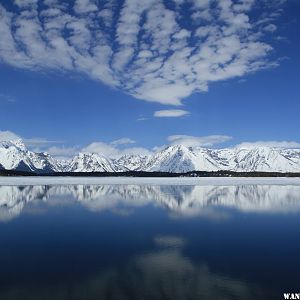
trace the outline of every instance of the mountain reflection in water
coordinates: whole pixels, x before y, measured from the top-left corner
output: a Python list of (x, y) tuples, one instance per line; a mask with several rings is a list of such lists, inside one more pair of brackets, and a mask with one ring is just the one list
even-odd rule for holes
[[(164, 208), (175, 214), (183, 216), (194, 216), (208, 213), (217, 207), (225, 207), (247, 212), (279, 213), (300, 211), (300, 186), (260, 185), (213, 186), (176, 186), (118, 185), (72, 185), (68, 186), (0, 186), (0, 220), (5, 221), (20, 215), (25, 206), (29, 203), (39, 201), (47, 202), (51, 198), (66, 196), (73, 197), (68, 201), (75, 201), (79, 202), (88, 209), (93, 211), (114, 210), (120, 205), (132, 207), (130, 208), (145, 206), (150, 204)], [(56, 202), (52, 201), (51, 206)]]

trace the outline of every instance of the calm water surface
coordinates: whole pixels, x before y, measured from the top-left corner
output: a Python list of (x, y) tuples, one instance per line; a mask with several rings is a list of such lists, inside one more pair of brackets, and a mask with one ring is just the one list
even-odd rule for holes
[(173, 299), (283, 299), (283, 292), (300, 292), (300, 186), (260, 185), (214, 186), (83, 185), (54, 186), (0, 186), (0, 299), (47, 299), (131, 299)]

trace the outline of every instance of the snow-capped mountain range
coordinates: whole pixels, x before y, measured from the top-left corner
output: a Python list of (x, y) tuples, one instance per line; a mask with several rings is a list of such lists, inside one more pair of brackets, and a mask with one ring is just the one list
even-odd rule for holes
[(195, 148), (187, 147), (180, 145), (170, 146), (149, 156), (128, 155), (112, 159), (96, 153), (80, 153), (72, 159), (68, 161), (61, 161), (56, 159), (45, 153), (38, 153), (28, 150), (21, 140), (14, 141), (0, 142), (0, 169), (24, 171), (30, 171), (38, 173), (61, 172), (117, 172), (132, 171), (165, 172), (182, 173), (192, 171), (217, 171), (221, 170), (241, 172), (250, 172), (254, 171), (265, 172), (300, 172), (300, 149), (287, 149), (263, 147), (242, 147), (219, 149)]

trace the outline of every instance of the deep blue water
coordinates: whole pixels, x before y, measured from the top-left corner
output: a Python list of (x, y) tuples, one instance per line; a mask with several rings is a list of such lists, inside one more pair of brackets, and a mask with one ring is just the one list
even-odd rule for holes
[(300, 186), (263, 186), (255, 185), (233, 186), (163, 186), (113, 185), (109, 186), (0, 186), (0, 299), (181, 299), (283, 299), (283, 292), (300, 292)]

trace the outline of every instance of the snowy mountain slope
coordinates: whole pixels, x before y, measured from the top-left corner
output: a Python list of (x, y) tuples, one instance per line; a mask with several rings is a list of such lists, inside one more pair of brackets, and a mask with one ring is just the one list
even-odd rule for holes
[(60, 170), (60, 163), (56, 160), (46, 153), (37, 153), (29, 151), (21, 140), (15, 140), (17, 141), (0, 142), (0, 165), (2, 165), (4, 169), (11, 170), (25, 171), (44, 172), (55, 172)]
[(28, 151), (28, 155), (34, 166), (37, 170), (42, 170), (45, 172), (60, 172), (62, 168), (62, 163), (59, 161), (50, 156), (49, 154), (44, 152), (38, 153), (36, 153)]
[(72, 159), (69, 165), (66, 169), (65, 171), (70, 172), (116, 172), (116, 168), (112, 162), (112, 161), (105, 157), (101, 155), (94, 153), (80, 153)]
[(147, 171), (175, 172), (178, 173), (183, 172), (187, 172), (197, 170), (210, 171), (214, 171), (218, 170), (218, 166), (207, 154), (205, 148), (200, 154), (200, 148), (198, 152), (193, 152), (192, 149), (181, 145), (177, 145), (175, 146), (170, 146), (163, 150), (158, 152), (149, 158), (145, 165), (144, 170)]
[(1, 142), (0, 145), (0, 164), (6, 169), (11, 170), (15, 170), (32, 171), (35, 169), (32, 163), (27, 155), (27, 149), (26, 149), (24, 144), (19, 140), (17, 141), (5, 142)]
[(228, 165), (228, 170), (243, 172), (259, 171), (264, 172), (300, 172), (300, 160), (299, 156), (300, 152), (299, 150), (288, 150), (278, 149), (266, 147), (256, 147), (254, 148), (236, 148), (225, 151), (225, 149), (218, 150), (219, 152), (219, 157), (227, 159)]
[(125, 155), (112, 161), (117, 165), (122, 167), (120, 168), (125, 171), (138, 171), (143, 170), (148, 158), (147, 156), (133, 155)]

